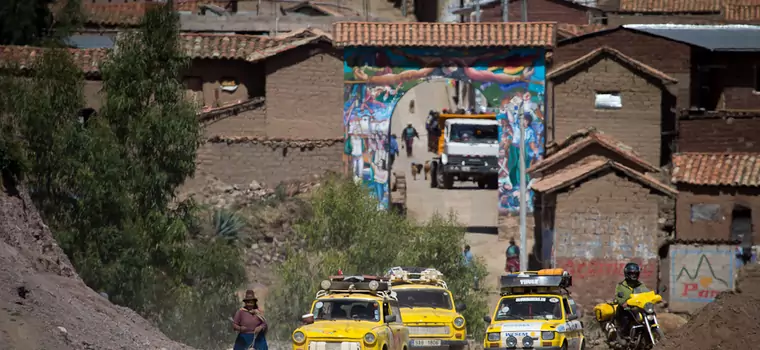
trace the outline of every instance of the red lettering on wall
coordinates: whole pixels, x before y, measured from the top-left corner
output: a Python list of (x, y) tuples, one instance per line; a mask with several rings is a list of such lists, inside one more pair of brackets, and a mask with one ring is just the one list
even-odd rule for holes
[(699, 283), (683, 283), (683, 290), (681, 294), (682, 297), (689, 298), (689, 297), (705, 299), (714, 299), (717, 295), (721, 293), (721, 291), (710, 289), (699, 289)]

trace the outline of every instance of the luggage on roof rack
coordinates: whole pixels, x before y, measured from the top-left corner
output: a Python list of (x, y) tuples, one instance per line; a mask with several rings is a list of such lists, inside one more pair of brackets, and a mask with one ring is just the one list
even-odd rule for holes
[(561, 269), (546, 269), (548, 270), (530, 271), (525, 271), (501, 276), (500, 282), (502, 295), (513, 294), (540, 293), (553, 291), (564, 290), (572, 286), (572, 276), (567, 272)]

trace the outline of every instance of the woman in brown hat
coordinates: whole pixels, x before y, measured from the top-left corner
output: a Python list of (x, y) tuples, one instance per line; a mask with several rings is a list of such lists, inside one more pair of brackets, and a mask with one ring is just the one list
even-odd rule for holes
[(252, 348), (258, 350), (268, 350), (268, 346), (265, 337), (267, 326), (266, 320), (258, 306), (257, 299), (253, 290), (247, 290), (243, 300), (244, 306), (237, 311), (233, 319), (233, 330), (237, 331), (238, 335), (233, 350), (248, 350)]

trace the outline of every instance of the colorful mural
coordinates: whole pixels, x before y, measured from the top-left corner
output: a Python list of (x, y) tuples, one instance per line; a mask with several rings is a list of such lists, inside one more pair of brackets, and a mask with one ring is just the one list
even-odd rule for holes
[[(379, 201), (379, 208), (387, 208), (389, 204), (389, 184), (388, 153), (391, 118), (394, 108), (404, 94), (418, 84), (433, 79), (451, 79), (470, 83), (485, 96), (489, 107), (497, 111), (497, 119), (501, 121), (499, 130), (501, 143), (499, 185), (499, 210), (503, 215), (519, 212), (519, 148), (520, 144), (519, 123), (525, 124), (526, 163), (528, 167), (542, 158), (544, 151), (544, 96), (545, 70), (543, 49), (517, 49), (511, 50), (475, 49), (411, 48), (347, 48), (344, 52), (344, 72), (345, 90), (344, 121), (346, 142), (344, 151), (348, 170), (357, 182), (361, 181), (368, 186)], [(532, 212), (533, 192), (528, 190), (528, 210)]]

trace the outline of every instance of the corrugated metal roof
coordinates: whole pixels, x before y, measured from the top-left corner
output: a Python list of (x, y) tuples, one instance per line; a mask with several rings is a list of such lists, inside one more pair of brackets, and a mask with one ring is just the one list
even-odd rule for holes
[(760, 26), (748, 25), (689, 25), (667, 24), (631, 24), (622, 26), (628, 29), (640, 31), (714, 51), (760, 51)]
[(66, 43), (76, 48), (82, 49), (105, 48), (113, 48), (114, 44), (114, 40), (108, 36), (100, 35), (89, 35), (85, 34), (83, 35), (73, 35), (66, 39)]

